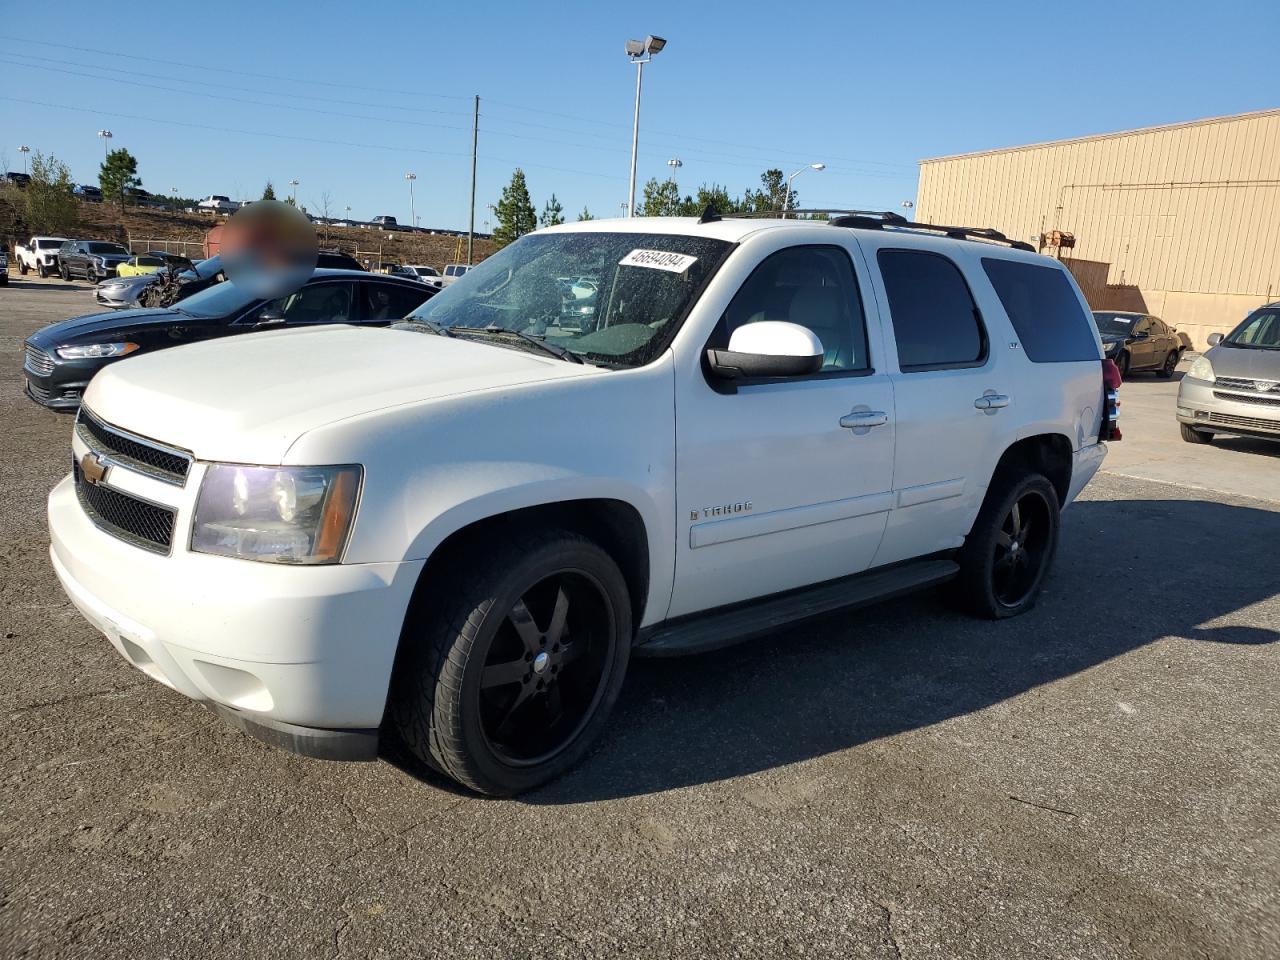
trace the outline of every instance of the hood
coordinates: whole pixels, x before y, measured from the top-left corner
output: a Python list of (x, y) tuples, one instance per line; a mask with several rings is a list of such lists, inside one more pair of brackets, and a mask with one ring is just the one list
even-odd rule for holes
[(142, 328), (152, 328), (159, 325), (184, 321), (191, 323), (204, 322), (165, 308), (141, 308), (99, 312), (74, 317), (42, 328), (28, 338), (31, 342), (45, 348), (91, 339), (97, 342), (107, 336), (113, 336)]
[(326, 326), (291, 330), (273, 330), (191, 344), (131, 358), (104, 368), (92, 379), (83, 400), (101, 418), (143, 436), (192, 451), (198, 459), (267, 464), (281, 463), (290, 446), (305, 432), (336, 421), (395, 406), (561, 378), (599, 374), (599, 369), (485, 343), (393, 329)]
[(1220, 343), (1203, 354), (1209, 359), (1216, 377), (1225, 377), (1280, 381), (1280, 350), (1274, 350), (1232, 347)]

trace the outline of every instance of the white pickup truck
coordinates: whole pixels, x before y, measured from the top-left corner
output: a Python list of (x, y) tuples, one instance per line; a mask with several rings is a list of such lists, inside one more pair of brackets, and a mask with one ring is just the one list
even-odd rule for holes
[[(477, 792), (512, 795), (550, 779), (581, 759), (604, 726), (633, 654), (666, 656), (711, 649), (803, 619), (942, 584), (965, 610), (994, 620), (1023, 613), (1034, 605), (1056, 550), (1060, 513), (1093, 477), (1114, 437), (1117, 377), (1073, 278), (1060, 264), (992, 231), (910, 224), (895, 214), (852, 213), (824, 222), (703, 217), (587, 221), (536, 231), (494, 254), (393, 327), (328, 326), (211, 340), (127, 359), (103, 369), (89, 384), (72, 440), (74, 469), (48, 497), (52, 563), (70, 599), (131, 665), (268, 742), (317, 757), (371, 760), (388, 739)], [(589, 298), (566, 292), (564, 277), (595, 290)]]
[(58, 272), (58, 251), (67, 238), (48, 236), (33, 236), (24, 244), (20, 244), (15, 247), (15, 256), (17, 260), (20, 274), (24, 276), (30, 271), (34, 271), (42, 278)]
[(212, 195), (198, 202), (197, 208), (202, 211), (223, 214), (230, 214), (235, 212), (241, 207), (240, 203), (222, 195)]

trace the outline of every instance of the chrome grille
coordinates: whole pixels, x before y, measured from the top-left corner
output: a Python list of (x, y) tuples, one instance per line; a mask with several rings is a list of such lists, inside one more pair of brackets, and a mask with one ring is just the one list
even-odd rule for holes
[[(1258, 380), (1244, 378), (1216, 377), (1214, 383), (1215, 387), (1230, 390), (1241, 390), (1253, 393), (1264, 392), (1276, 392), (1280, 396), (1280, 381)], [(1260, 391), (1257, 384), (1264, 384), (1264, 390)]]
[(51, 355), (27, 342), (25, 346), (25, 365), (27, 369), (41, 376), (47, 376), (53, 371), (54, 361)]
[(1272, 406), (1280, 406), (1280, 393), (1273, 395), (1227, 393), (1215, 390), (1213, 395), (1218, 399), (1253, 404)]
[(77, 419), (76, 430), (81, 440), (93, 451), (106, 459), (165, 482), (181, 486), (185, 484), (192, 460), (192, 456), (184, 451), (162, 445), (107, 424), (82, 405)]
[(1208, 418), (1209, 423), (1224, 426), (1233, 426), (1242, 428), (1269, 431), (1280, 431), (1280, 420), (1258, 418), (1211, 412)]
[(78, 498), (87, 515), (99, 529), (145, 550), (166, 555), (170, 552), (176, 511), (147, 501), (99, 483), (87, 483), (77, 462), (73, 461), (73, 475)]

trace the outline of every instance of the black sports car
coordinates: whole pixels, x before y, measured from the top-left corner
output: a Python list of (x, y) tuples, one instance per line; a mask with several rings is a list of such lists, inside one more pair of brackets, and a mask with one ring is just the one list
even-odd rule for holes
[(217, 337), (242, 334), (279, 326), (342, 323), (384, 326), (401, 319), (438, 291), (419, 282), (349, 270), (318, 269), (298, 291), (269, 302), (256, 297), (230, 282), (213, 284), (168, 308), (110, 311), (75, 317), (43, 328), (26, 339), (24, 367), (29, 398), (51, 409), (75, 410), (92, 375), (104, 366), (141, 351), (151, 351)]
[(1101, 337), (1106, 357), (1116, 362), (1122, 376), (1127, 379), (1131, 372), (1151, 371), (1164, 378), (1171, 377), (1187, 345), (1185, 338), (1158, 318), (1138, 312), (1110, 311), (1093, 311), (1093, 317)]

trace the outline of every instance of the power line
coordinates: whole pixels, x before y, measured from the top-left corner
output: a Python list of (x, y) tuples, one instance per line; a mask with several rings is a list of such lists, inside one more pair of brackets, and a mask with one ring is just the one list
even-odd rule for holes
[[(291, 77), (198, 64), (197, 68), (221, 73), (289, 83), (297, 85), (310, 84), (347, 89), (355, 89), (407, 97), (426, 97), (467, 101), (471, 97), (458, 95), (387, 89), (312, 79), (301, 80)], [(57, 48), (181, 67), (189, 71), (193, 65), (189, 63), (124, 53), (96, 48), (57, 43), (0, 34), (0, 39), (5, 39)], [(656, 130), (649, 130), (646, 136), (683, 142), (694, 141), (736, 148), (765, 155), (769, 152), (758, 145), (737, 143), (698, 135)], [(626, 127), (621, 124), (487, 98), (487, 104), (528, 113), (536, 113), (603, 127)], [(817, 151), (835, 162), (888, 168), (898, 170), (914, 169), (914, 164), (835, 156)], [(509, 117), (494, 117), (501, 121), (523, 126), (540, 127), (576, 135), (604, 138), (601, 134), (555, 127)], [(449, 111), (430, 111), (426, 108), (407, 107), (400, 104), (375, 105), (354, 101), (340, 101), (350, 105), (403, 110), (415, 110), (460, 115)], [(257, 91), (249, 88), (237, 88), (246, 92), (265, 93), (270, 96), (293, 97), (308, 99), (327, 99), (294, 93)], [(151, 75), (154, 79), (191, 84), (202, 82)], [(851, 175), (886, 176), (868, 171), (840, 170)], [(772, 163), (777, 161), (777, 157), (759, 162)], [(114, 70), (114, 67), (92, 67), (96, 69)], [(393, 123), (389, 118), (356, 118), (361, 119), (383, 119)], [(503, 133), (508, 136), (519, 137), (519, 134)], [(906, 178), (907, 174), (901, 173), (900, 178)]]

